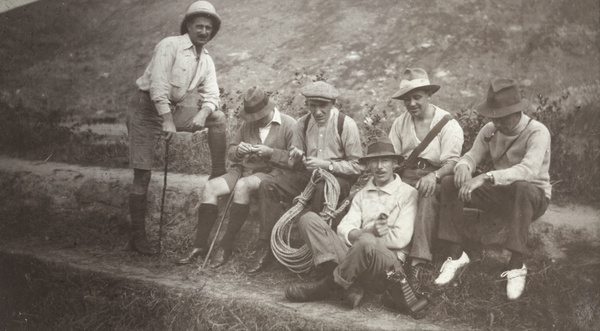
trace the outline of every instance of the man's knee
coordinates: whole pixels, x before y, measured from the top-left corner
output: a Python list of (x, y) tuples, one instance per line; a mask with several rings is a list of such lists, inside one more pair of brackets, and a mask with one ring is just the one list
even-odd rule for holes
[[(202, 194), (203, 199), (202, 199), (204, 202), (218, 198), (218, 194), (215, 192), (219, 192), (223, 191), (223, 187), (221, 187), (221, 183), (219, 181), (213, 180), (209, 180), (206, 184)], [(221, 177), (217, 177), (217, 179), (219, 178)]]
[(225, 130), (227, 121), (226, 116), (223, 111), (218, 110), (214, 110), (207, 118), (206, 125), (209, 129), (218, 131)]
[(250, 185), (246, 179), (246, 177), (242, 178), (240, 178), (236, 184), (234, 191), (234, 195), (238, 198), (245, 198), (243, 199), (249, 198), (253, 190), (252, 185)]
[(299, 218), (298, 222), (298, 226), (299, 230), (305, 233), (311, 229), (315, 228), (320, 227), (320, 223), (324, 223), (324, 222), (320, 216), (313, 212), (307, 212)]
[(353, 244), (353, 247), (356, 247), (356, 249), (361, 249), (365, 251), (367, 251), (373, 249), (377, 244), (377, 239), (373, 234), (369, 233), (362, 233)]

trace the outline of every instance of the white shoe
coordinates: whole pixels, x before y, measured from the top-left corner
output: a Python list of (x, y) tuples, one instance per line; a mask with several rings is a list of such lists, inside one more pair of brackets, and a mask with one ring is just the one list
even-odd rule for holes
[(500, 277), (507, 277), (507, 297), (511, 300), (515, 300), (519, 298), (522, 294), (524, 290), (526, 281), (527, 269), (524, 263), (521, 269), (515, 269), (503, 272)]
[(454, 277), (455, 277), (457, 270), (465, 266), (471, 261), (465, 252), (463, 252), (461, 256), (458, 260), (454, 260), (450, 257), (445, 261), (440, 270), (440, 275), (435, 279), (434, 283), (437, 285), (445, 285), (451, 282)]

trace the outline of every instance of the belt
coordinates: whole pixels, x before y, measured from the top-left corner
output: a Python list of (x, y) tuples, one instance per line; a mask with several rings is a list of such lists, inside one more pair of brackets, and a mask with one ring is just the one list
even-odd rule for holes
[(438, 169), (440, 168), (433, 165), (428, 161), (426, 159), (418, 158), (417, 161), (412, 164), (409, 164), (405, 165), (406, 170), (407, 169), (419, 169), (424, 170), (429, 169), (433, 171)]

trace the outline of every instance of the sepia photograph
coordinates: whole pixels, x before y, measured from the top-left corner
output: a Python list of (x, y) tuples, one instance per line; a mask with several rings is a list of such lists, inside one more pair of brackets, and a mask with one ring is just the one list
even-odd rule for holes
[(0, 330), (600, 330), (600, 0), (0, 0)]

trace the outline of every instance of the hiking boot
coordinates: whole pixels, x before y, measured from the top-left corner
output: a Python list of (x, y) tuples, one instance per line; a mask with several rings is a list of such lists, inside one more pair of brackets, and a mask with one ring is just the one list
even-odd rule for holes
[(364, 295), (364, 291), (362, 287), (353, 283), (351, 286), (344, 290), (344, 299), (349, 305), (352, 309), (356, 308), (358, 306), (362, 299)]
[(330, 296), (331, 292), (336, 286), (331, 275), (318, 281), (307, 283), (298, 283), (292, 284), (287, 287), (285, 291), (285, 296), (289, 301), (296, 302), (303, 302), (316, 301), (320, 300), (325, 299)]
[(219, 248), (211, 262), (211, 267), (214, 268), (218, 268), (226, 264), (231, 256), (232, 254), (232, 249), (230, 248)]
[(526, 281), (527, 269), (524, 263), (521, 269), (514, 269), (507, 271), (503, 272), (501, 275), (502, 278), (507, 277), (507, 297), (511, 300), (515, 300), (519, 298), (522, 294), (524, 290)]
[(455, 277), (458, 270), (463, 267), (470, 263), (470, 260), (468, 256), (464, 251), (461, 256), (458, 260), (454, 260), (450, 257), (445, 261), (440, 270), (440, 275), (435, 279), (434, 283), (437, 285), (442, 286), (447, 284), (451, 282)]
[(268, 266), (269, 266), (274, 259), (273, 253), (272, 252), (270, 246), (261, 245), (258, 251), (257, 255), (257, 259), (246, 269), (246, 273), (250, 274), (254, 274), (259, 272), (263, 270)]
[(185, 254), (182, 258), (175, 262), (179, 265), (184, 265), (193, 263), (198, 257), (203, 257), (205, 256), (207, 252), (205, 248), (200, 248), (194, 247)]

